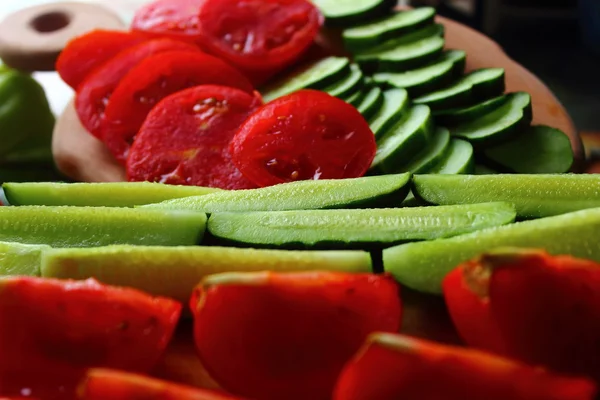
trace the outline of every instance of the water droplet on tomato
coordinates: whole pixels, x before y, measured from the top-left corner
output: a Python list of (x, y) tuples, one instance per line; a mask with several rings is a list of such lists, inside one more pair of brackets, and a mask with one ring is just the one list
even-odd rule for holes
[(299, 176), (299, 172), (296, 170), (294, 171), (290, 174), (290, 178), (293, 180), (297, 180)]
[(270, 167), (272, 166), (276, 166), (278, 164), (278, 160), (275, 158), (273, 159), (272, 159), (266, 162), (266, 165)]

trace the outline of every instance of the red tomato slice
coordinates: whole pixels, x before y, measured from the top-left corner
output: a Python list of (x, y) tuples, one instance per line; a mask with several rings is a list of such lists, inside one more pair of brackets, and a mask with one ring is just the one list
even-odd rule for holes
[(397, 332), (401, 321), (401, 306), (398, 286), (390, 276), (382, 275), (322, 272), (288, 273), (261, 272), (257, 273), (215, 275), (207, 278), (196, 288), (190, 303), (195, 320), (195, 340), (200, 359), (211, 375), (225, 390), (242, 396), (264, 400), (330, 399), (334, 383), (343, 366), (361, 345), (369, 333), (378, 330)]
[(199, 13), (201, 43), (203, 47), (233, 64), (242, 70), (273, 70), (293, 62), (302, 52), (310, 46), (319, 31), (323, 18), (316, 7), (306, 0), (208, 0), (201, 5)]
[(245, 189), (256, 187), (243, 176), (231, 161), (228, 149), (231, 139), (240, 125), (262, 102), (258, 97), (238, 89), (223, 86), (205, 85), (181, 91), (165, 98), (152, 109), (141, 128), (131, 149), (127, 161), (127, 176), (130, 181), (148, 181), (175, 184), (217, 187), (225, 189)]
[(376, 149), (375, 138), (368, 124), (357, 110), (349, 104), (326, 93), (312, 90), (303, 90), (277, 99), (267, 104), (255, 112), (240, 128), (233, 140), (230, 149), (234, 163), (247, 178), (259, 186), (268, 186), (291, 181), (315, 179), (336, 179), (360, 177), (366, 173), (375, 157)]
[(135, 399), (158, 400), (234, 400), (238, 398), (212, 391), (185, 386), (140, 375), (104, 369), (91, 369), (87, 373), (78, 390), (81, 400), (130, 400)]
[(62, 79), (70, 86), (75, 90), (93, 70), (107, 61), (118, 53), (130, 47), (147, 40), (145, 36), (137, 33), (120, 31), (94, 30), (70, 41), (58, 57), (56, 64), (56, 69)]
[(131, 27), (132, 31), (139, 31), (147, 34), (159, 36), (170, 36), (182, 40), (186, 40), (197, 41), (199, 36), (199, 19), (198, 15), (200, 6), (205, 0), (158, 0), (147, 4), (136, 11)]
[(152, 368), (164, 351), (171, 337), (180, 315), (181, 305), (175, 301), (164, 298), (155, 298), (137, 290), (105, 286), (92, 279), (84, 281), (62, 281), (51, 279), (16, 277), (0, 279), (0, 352), (2, 359), (0, 366), (0, 395), (13, 396), (23, 395), (25, 388), (29, 395), (47, 400), (71, 398), (74, 386), (86, 369), (93, 366), (114, 368), (137, 371), (146, 371)]
[(110, 97), (122, 78), (138, 63), (150, 55), (162, 52), (179, 50), (200, 51), (197, 47), (191, 44), (167, 39), (158, 39), (144, 42), (124, 50), (96, 69), (78, 86), (75, 102), (77, 113), (84, 127), (95, 136), (100, 138), (102, 121), (104, 117), (104, 113)]
[(200, 52), (180, 51), (155, 54), (142, 61), (123, 78), (111, 96), (105, 111), (102, 132), (102, 139), (118, 161), (125, 163), (133, 139), (150, 111), (159, 101), (171, 94), (190, 87), (205, 84), (221, 85), (237, 88), (249, 93), (253, 93), (253, 88), (250, 82), (239, 72), (218, 58)]
[(432, 400), (593, 400), (596, 389), (591, 380), (562, 377), (483, 352), (439, 344), (405, 336), (382, 333), (377, 333), (370, 336), (367, 342), (354, 358), (344, 369), (339, 379), (333, 396), (334, 400), (388, 400), (409, 399)]

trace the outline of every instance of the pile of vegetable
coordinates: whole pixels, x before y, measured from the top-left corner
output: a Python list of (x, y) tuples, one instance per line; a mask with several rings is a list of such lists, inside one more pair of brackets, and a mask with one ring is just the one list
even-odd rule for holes
[[(428, 8), (393, 13), (391, 0), (315, 1), (321, 10), (304, 0), (159, 0), (138, 11), (130, 32), (95, 31), (74, 40), (61, 55), (57, 67), (64, 80), (77, 90), (76, 105), (82, 123), (123, 163), (130, 180), (151, 182), (89, 183), (3, 183), (9, 207), (0, 207), (0, 395), (12, 399), (102, 399), (393, 400), (397, 399), (588, 400), (599, 394), (600, 303), (600, 176), (567, 174), (573, 157), (568, 138), (550, 127), (531, 127), (531, 100), (526, 93), (503, 94), (503, 71), (489, 68), (463, 76), (465, 54), (457, 49), (443, 53), (443, 28), (433, 23), (434, 11)], [(325, 18), (325, 23), (344, 27), (344, 37), (355, 58), (321, 57), (296, 69), (293, 64), (306, 54)], [(189, 367), (185, 376), (210, 374), (212, 389), (192, 386), (198, 381), (172, 382), (159, 379), (182, 339), (192, 340), (200, 366)], [(435, 343), (426, 327), (433, 318), (424, 301), (411, 304), (411, 293), (441, 305), (461, 343)], [(516, 173), (474, 175), (476, 165)], [(524, 152), (532, 144), (546, 149), (538, 153)]]

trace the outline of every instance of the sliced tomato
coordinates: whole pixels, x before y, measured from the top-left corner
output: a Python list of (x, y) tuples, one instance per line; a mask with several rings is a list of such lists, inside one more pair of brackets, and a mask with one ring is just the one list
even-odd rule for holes
[(185, 386), (140, 375), (107, 369), (91, 369), (87, 373), (78, 390), (81, 400), (130, 400), (134, 399), (157, 400), (234, 400), (238, 398), (212, 391)]
[(361, 345), (369, 333), (378, 330), (397, 332), (401, 321), (401, 306), (398, 286), (390, 276), (382, 275), (323, 272), (287, 273), (262, 272), (257, 273), (215, 275), (207, 278), (196, 288), (190, 303), (195, 320), (195, 341), (200, 359), (211, 375), (224, 389), (241, 396), (263, 400), (288, 399), (330, 399), (334, 383), (344, 364)]
[(365, 345), (346, 366), (341, 374), (333, 396), (333, 400), (387, 400), (408, 399), (433, 400), (593, 400), (597, 388), (591, 381), (583, 379), (563, 377), (535, 368), (479, 351), (449, 346), (396, 334), (376, 333), (369, 337)]
[(316, 7), (307, 0), (209, 0), (202, 3), (199, 12), (200, 33), (202, 46), (242, 70), (273, 70), (289, 64), (298, 58), (312, 43), (319, 31), (323, 18)]
[(169, 39), (157, 39), (144, 42), (126, 49), (119, 53), (96, 69), (78, 86), (75, 102), (77, 113), (84, 127), (95, 136), (100, 138), (101, 132), (101, 126), (105, 110), (111, 95), (123, 77), (137, 64), (150, 55), (162, 52), (179, 50), (200, 51), (195, 45)]
[(376, 145), (373, 133), (362, 115), (351, 105), (326, 93), (313, 90), (303, 90), (277, 99), (267, 104), (255, 112), (240, 128), (233, 140), (230, 149), (234, 163), (247, 178), (259, 186), (267, 186), (299, 180), (322, 179), (336, 179), (360, 177), (366, 173), (375, 157)]
[[(469, 304), (458, 302), (447, 303), (460, 332), (468, 332), (464, 337), (468, 344), (477, 331), (485, 332), (490, 326), (482, 326), (490, 321), (503, 342), (504, 352), (510, 356), (533, 365), (543, 365), (563, 373), (590, 376), (600, 382), (600, 362), (597, 355), (600, 351), (600, 264), (565, 256), (552, 257), (543, 251), (518, 250), (497, 252), (485, 255), (472, 262), (490, 278), (469, 287), (479, 293), (487, 293), (489, 317), (480, 320), (468, 318), (468, 310), (472, 309)], [(473, 269), (463, 268), (463, 279), (473, 281)], [(493, 345), (489, 351), (498, 351)]]
[(150, 111), (158, 102), (167, 96), (184, 89), (199, 85), (208, 84), (227, 86), (237, 88), (249, 93), (253, 93), (253, 86), (241, 73), (218, 58), (200, 52), (180, 51), (159, 53), (151, 56), (142, 61), (125, 76), (112, 94), (105, 111), (102, 129), (102, 139), (118, 161), (125, 163), (133, 139)]
[(164, 351), (172, 335), (180, 314), (181, 304), (169, 299), (152, 297), (137, 290), (105, 286), (92, 279), (84, 281), (63, 281), (51, 279), (16, 277), (0, 279), (0, 352), (2, 359), (0, 366), (0, 395), (13, 396), (23, 395), (25, 388), (29, 395), (47, 400), (72, 398), (74, 387), (86, 369), (93, 366), (114, 368), (136, 371), (146, 371), (152, 368)]
[(137, 31), (154, 36), (170, 36), (174, 38), (182, 40), (197, 41), (199, 37), (199, 9), (201, 4), (208, 0), (158, 0), (149, 3), (138, 9), (136, 12), (131, 25), (132, 31)]
[(240, 125), (262, 102), (258, 96), (230, 87), (210, 85), (203, 85), (178, 92), (165, 98), (152, 109), (141, 128), (130, 150), (126, 165), (128, 180), (133, 181), (147, 181), (171, 184), (192, 185), (215, 187), (226, 189), (244, 189), (256, 187), (246, 179), (232, 163), (228, 150), (231, 139)]
[(97, 29), (71, 40), (63, 50), (59, 56), (56, 63), (56, 69), (61, 78), (70, 86), (75, 90), (94, 69), (98, 67), (123, 50), (147, 40), (145, 36), (138, 33), (132, 32), (104, 30)]

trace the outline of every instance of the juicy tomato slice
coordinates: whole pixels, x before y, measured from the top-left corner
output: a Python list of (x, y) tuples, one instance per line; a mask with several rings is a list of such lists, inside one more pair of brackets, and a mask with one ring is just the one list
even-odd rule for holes
[(94, 30), (70, 41), (58, 57), (56, 64), (56, 69), (61, 78), (70, 86), (75, 90), (94, 69), (98, 67), (123, 50), (147, 40), (146, 36), (133, 32), (102, 30)]
[(259, 186), (267, 186), (299, 180), (322, 179), (336, 179), (360, 177), (366, 173), (375, 157), (376, 145), (373, 133), (364, 118), (354, 107), (326, 93), (312, 90), (303, 90), (277, 99), (260, 108), (241, 126), (232, 143), (230, 149), (234, 163), (247, 178)]
[(342, 368), (371, 332), (380, 330), (394, 332), (399, 329), (401, 320), (401, 306), (398, 286), (390, 276), (384, 275), (313, 272), (284, 274), (269, 272), (214, 275), (205, 279), (195, 290), (190, 303), (195, 321), (195, 342), (200, 359), (213, 378), (227, 391), (246, 397), (265, 400), (276, 399), (329, 399), (337, 377)]
[(0, 365), (0, 395), (13, 396), (23, 395), (24, 388), (32, 396), (48, 400), (70, 398), (74, 387), (86, 369), (93, 366), (114, 368), (136, 371), (146, 371), (152, 368), (164, 351), (173, 333), (181, 311), (181, 303), (165, 298), (155, 298), (136, 290), (103, 285), (92, 279), (84, 281), (63, 281), (51, 279), (17, 277), (0, 279), (0, 351), (2, 358)]
[(200, 6), (199, 15), (201, 43), (203, 47), (243, 70), (272, 70), (293, 62), (303, 51), (309, 47), (318, 33), (323, 21), (323, 17), (315, 6), (307, 0), (207, 0)]
[(346, 366), (340, 376), (334, 392), (333, 400), (395, 400), (399, 399), (446, 400), (592, 400), (596, 391), (595, 385), (590, 380), (563, 377), (546, 372), (541, 369), (521, 364), (480, 351), (448, 346), (395, 334), (375, 333), (369, 337), (365, 345)]
[(228, 150), (231, 139), (240, 125), (262, 102), (259, 97), (235, 88), (211, 85), (203, 85), (181, 91), (165, 98), (152, 109), (141, 128), (130, 150), (126, 165), (128, 180), (133, 181), (148, 181), (172, 184), (206, 186), (227, 189), (246, 189), (256, 187), (246, 179), (232, 163)]
[(154, 36), (169, 36), (181, 40), (197, 41), (199, 37), (199, 7), (207, 0), (158, 0), (149, 3), (137, 10), (131, 25), (132, 31), (137, 31)]
[(144, 42), (124, 50), (96, 69), (78, 86), (75, 102), (75, 106), (79, 117), (84, 127), (95, 136), (100, 138), (102, 121), (106, 107), (113, 92), (123, 77), (137, 64), (150, 55), (162, 52), (179, 50), (200, 51), (195, 45), (168, 39), (157, 39)]
[(211, 391), (177, 384), (140, 375), (107, 369), (92, 369), (87, 372), (85, 377), (79, 386), (78, 391), (81, 400), (130, 400), (134, 399), (161, 400), (234, 400), (238, 398)]
[(129, 149), (133, 140), (151, 109), (161, 100), (167, 96), (184, 89), (199, 85), (208, 84), (227, 86), (237, 88), (249, 93), (254, 92), (251, 84), (241, 73), (218, 58), (199, 52), (179, 51), (155, 54), (142, 61), (123, 78), (111, 96), (105, 111), (102, 130), (102, 139), (118, 161), (125, 163)]

